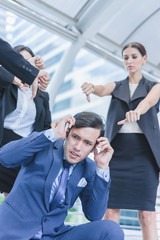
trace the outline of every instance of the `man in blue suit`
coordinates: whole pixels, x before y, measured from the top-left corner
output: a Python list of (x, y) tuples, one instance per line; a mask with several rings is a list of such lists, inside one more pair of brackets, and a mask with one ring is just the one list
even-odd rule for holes
[[(0, 207), (0, 240), (26, 240), (30, 239), (55, 240), (123, 240), (124, 236), (123, 231), (115, 222), (107, 220), (101, 220), (106, 210), (110, 183), (110, 179), (108, 165), (113, 154), (113, 150), (108, 141), (104, 136), (104, 125), (100, 116), (94, 113), (88, 112), (83, 112), (76, 114), (73, 118), (70, 114), (57, 122), (53, 123), (50, 129), (40, 133), (35, 132), (28, 137), (10, 143), (4, 146), (0, 150), (0, 163), (7, 167), (15, 167), (21, 165), (21, 169), (11, 192), (3, 202)], [(63, 225), (67, 214), (67, 210), (72, 207), (78, 197), (79, 197), (82, 203), (82, 209), (87, 219), (92, 222), (76, 226)], [(68, 168), (64, 167), (68, 162), (70, 165), (64, 192), (63, 185), (63, 174)], [(87, 157), (92, 150), (94, 153), (94, 161)], [(59, 192), (62, 192), (60, 200), (56, 200)]]

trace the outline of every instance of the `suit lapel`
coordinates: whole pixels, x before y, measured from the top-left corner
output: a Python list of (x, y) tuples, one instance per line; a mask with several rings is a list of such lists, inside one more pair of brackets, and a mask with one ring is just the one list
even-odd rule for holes
[(16, 85), (12, 84), (11, 84), (10, 88), (6, 89), (5, 94), (5, 116), (7, 115), (16, 109), (17, 102), (18, 96), (18, 87)]
[(63, 156), (64, 152), (63, 147), (63, 142), (56, 141), (56, 142), (53, 148), (52, 146), (50, 150), (51, 154), (52, 162), (46, 181), (45, 184), (45, 188), (44, 195), (46, 207), (49, 212), (49, 203), (51, 188), (54, 181), (58, 174), (60, 169), (61, 169), (63, 162)]
[(145, 80), (144, 76), (141, 80), (134, 93), (131, 100), (130, 99), (130, 94), (128, 78), (124, 80), (121, 82), (119, 87), (114, 90), (116, 91), (113, 91), (113, 96), (114, 96), (119, 99), (127, 103), (128, 107), (130, 103), (130, 101), (133, 101), (139, 98), (145, 97), (147, 95), (147, 91), (145, 87)]
[(36, 114), (35, 125), (39, 124), (38, 123), (38, 121), (37, 123), (38, 119), (40, 119), (40, 115), (43, 108), (43, 101), (42, 96), (41, 98), (37, 92), (36, 98), (35, 96), (34, 100), (36, 108)]
[(124, 80), (120, 83), (120, 86), (113, 91), (113, 96), (114, 96), (119, 99), (125, 102), (129, 105), (130, 99), (129, 91), (129, 87), (128, 78)]
[(16, 101), (17, 101), (18, 95), (18, 87), (16, 85), (12, 84), (11, 87), (11, 94), (14, 96), (15, 100)]
[(142, 78), (133, 95), (131, 100), (133, 101), (139, 98), (146, 97), (147, 93), (147, 89), (146, 89), (144, 84), (145, 82), (145, 78)]

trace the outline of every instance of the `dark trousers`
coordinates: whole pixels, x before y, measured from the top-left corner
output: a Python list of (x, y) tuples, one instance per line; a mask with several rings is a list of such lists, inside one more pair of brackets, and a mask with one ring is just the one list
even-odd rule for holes
[(77, 226), (73, 227), (72, 229), (65, 233), (55, 238), (51, 237), (50, 236), (49, 240), (124, 240), (124, 235), (123, 231), (118, 224), (112, 221), (108, 220), (99, 220), (101, 221), (97, 221), (91, 222)]

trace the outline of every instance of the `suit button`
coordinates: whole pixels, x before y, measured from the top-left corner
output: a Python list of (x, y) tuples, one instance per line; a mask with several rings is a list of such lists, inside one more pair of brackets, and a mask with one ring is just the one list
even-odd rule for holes
[(32, 72), (31, 68), (30, 70), (29, 68), (29, 72)]
[(30, 70), (28, 69), (30, 68), (26, 67), (26, 71)]
[(44, 218), (44, 223), (48, 222), (47, 221), (47, 218)]
[(22, 68), (25, 69), (25, 65), (23, 65)]
[(156, 126), (153, 126), (153, 129), (156, 129)]

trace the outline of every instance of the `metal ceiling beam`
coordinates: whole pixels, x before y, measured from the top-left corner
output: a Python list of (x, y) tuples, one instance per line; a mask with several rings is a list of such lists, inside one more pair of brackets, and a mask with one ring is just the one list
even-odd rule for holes
[(54, 22), (52, 22), (46, 18), (43, 17), (31, 10), (26, 8), (21, 5), (18, 4), (11, 0), (12, 1), (7, 0), (3, 1), (4, 0), (0, 0), (0, 6), (1, 6), (5, 9), (23, 18), (32, 23), (37, 25), (45, 29), (66, 39), (72, 42), (76, 42), (77, 37), (77, 33), (75, 33), (64, 27)]
[[(116, 57), (120, 57), (121, 60), (121, 53), (123, 46), (124, 45), (120, 45), (109, 39), (99, 34), (97, 34), (94, 39), (89, 44), (90, 46), (93, 45), (95, 50), (96, 48), (98, 52), (98, 49), (103, 49), (104, 54), (109, 52)], [(153, 75), (153, 79), (158, 78), (156, 77), (157, 76), (160, 77), (160, 67), (154, 64), (147, 60), (147, 62), (144, 67), (147, 65), (147, 67), (149, 70), (149, 72), (153, 72), (152, 74), (150, 73), (150, 75)], [(112, 46), (114, 48), (114, 52), (109, 51), (106, 46), (105, 48), (104, 45), (107, 46)], [(157, 75), (155, 77), (154, 74), (155, 72), (156, 74)], [(98, 43), (96, 41), (97, 39)], [(88, 44), (86, 47), (87, 48)], [(104, 44), (101, 44), (102, 43)], [(96, 50), (95, 51), (96, 53)], [(103, 55), (102, 56), (103, 58)]]
[(82, 17), (83, 15), (89, 8), (96, 0), (88, 0), (87, 2), (77, 14), (75, 18), (78, 19), (80, 19), (81, 15)]
[[(87, 42), (84, 48), (87, 50), (93, 52), (91, 53), (97, 54), (97, 55), (102, 57), (103, 59), (108, 60), (114, 63), (124, 69), (124, 67), (123, 62), (121, 57), (114, 54), (109, 51), (105, 50), (107, 49), (102, 48), (99, 46), (95, 44), (92, 43), (94, 42)], [(148, 79), (152, 81), (156, 81), (159, 82), (159, 76), (155, 76), (149, 72), (145, 70), (145, 65), (143, 68), (143, 73), (147, 78)], [(148, 65), (150, 68), (150, 64), (148, 63), (145, 64)], [(151, 71), (153, 70), (154, 72), (155, 69), (150, 69), (152, 70)], [(156, 71), (157, 69), (156, 67), (156, 69)]]
[(76, 19), (72, 18), (68, 15), (65, 15), (67, 14), (61, 12), (57, 9), (56, 9), (50, 5), (49, 5), (43, 1), (39, 0), (30, 0), (32, 1), (26, 0), (9, 0), (16, 3), (26, 8), (30, 9), (30, 11), (34, 11), (34, 12), (39, 14), (39, 15), (43, 14), (43, 16), (44, 16), (52, 21), (55, 21), (55, 17), (67, 23), (68, 24), (74, 24), (76, 23)]
[[(5, 0), (0, 0), (0, 6), (1, 6), (7, 10), (12, 12), (29, 21), (49, 31), (62, 37), (71, 42), (77, 42), (79, 33), (76, 28), (81, 28), (80, 31), (84, 31), (85, 22), (86, 24), (91, 17), (91, 16), (95, 16), (96, 11), (97, 13), (97, 8), (101, 5), (99, 0), (95, 8), (91, 8), (91, 10), (89, 11), (86, 10), (78, 23), (78, 24), (74, 26), (76, 27), (71, 29), (63, 27), (62, 26), (50, 21), (43, 17), (38, 14), (38, 16), (33, 10), (29, 9), (28, 9), (21, 4), (17, 3), (21, 1)], [(114, 48), (115, 49), (119, 49), (119, 50), (123, 47), (118, 45), (114, 42), (109, 39), (108, 39), (100, 34), (96, 34), (95, 39), (107, 46), (111, 44)], [(89, 46), (87, 43), (85, 47), (85, 48), (94, 53), (95, 50), (97, 56), (99, 52), (99, 56), (103, 57), (103, 56), (99, 50), (100, 47), (102, 50), (102, 45), (90, 41)], [(159, 75), (159, 70), (160, 70), (158, 66), (156, 66), (149, 62), (147, 62), (148, 65), (150, 69), (149, 71), (154, 73), (150, 74), (151, 75), (155, 73), (158, 77)], [(58, 11), (54, 10), (53, 9), (53, 13), (58, 17), (63, 20), (63, 14), (59, 13), (56, 15)], [(95, 1), (89, 1), (87, 5), (88, 6), (94, 5)], [(40, 1), (34, 0), (32, 0), (32, 3), (36, 4)], [(110, 17), (109, 13), (105, 16), (107, 16), (106, 20)], [(20, 2), (23, 3), (27, 2), (28, 4), (28, 1), (24, 0)], [(159, 11), (160, 9), (157, 9), (152, 15)], [(65, 17), (64, 21), (65, 20), (69, 22), (69, 19)], [(93, 43), (93, 47), (89, 48), (87, 47), (92, 45)], [(145, 21), (151, 17), (151, 14)], [(142, 23), (141, 23), (137, 29), (136, 27), (136, 30), (140, 27)], [(123, 41), (125, 42), (129, 39), (128, 38)], [(106, 52), (106, 48), (104, 48), (104, 52)], [(135, 31), (131, 33), (130, 38), (131, 36)], [(152, 79), (155, 79), (154, 75)], [(115, 55), (115, 60), (116, 58), (116, 53)], [(119, 8), (119, 6), (116, 7)], [(38, 9), (37, 6), (36, 9)], [(72, 21), (71, 24), (73, 23)], [(113, 57), (112, 60), (113, 62)]]
[[(85, 46), (86, 42), (94, 37), (97, 33), (101, 27), (104, 21), (104, 18), (107, 14), (109, 5), (118, 1), (114, 0), (100, 0), (95, 2), (88, 10), (86, 14), (83, 18), (79, 20), (78, 24), (74, 27), (77, 27), (83, 33), (79, 35), (76, 43), (71, 44), (64, 54), (61, 60), (58, 68), (53, 76), (51, 80), (49, 91), (50, 95), (50, 105), (51, 109), (52, 109), (58, 92), (64, 80), (66, 75), (70, 69), (77, 54), (81, 48)], [(121, 3), (118, 5), (122, 4), (126, 0), (121, 0)]]
[[(17, 2), (25, 3), (29, 2), (25, 0), (20, 1), (6, 0), (0, 0), (0, 5), (4, 8), (35, 24), (36, 24), (43, 28), (68, 40), (73, 43), (64, 55), (59, 69), (54, 76), (53, 81), (51, 88), (51, 101), (53, 106), (57, 93), (60, 87), (64, 80), (65, 76), (70, 68), (79, 50), (83, 47), (92, 52), (104, 58), (109, 60), (122, 67), (123, 66), (121, 58), (103, 48), (92, 40), (93, 37), (98, 39), (99, 41), (103, 40), (103, 43), (107, 45), (109, 43), (113, 45), (116, 49), (118, 48), (117, 44), (110, 40), (100, 36), (100, 34), (96, 35), (99, 30), (101, 26), (102, 26), (105, 18), (107, 22), (111, 17), (111, 13), (109, 9), (110, 5), (115, 3), (116, 11), (118, 11), (125, 0), (122, 0), (118, 2), (115, 0), (108, 0), (90, 1), (89, 9), (86, 8), (82, 15), (79, 15), (80, 18), (76, 25), (75, 21), (70, 21), (70, 19), (63, 14), (54, 9), (52, 9), (53, 14), (61, 20), (68, 22), (72, 27), (72, 24), (74, 28), (66, 28), (61, 25), (51, 21), (37, 13), (37, 9), (42, 8), (42, 1), (32, 0), (32, 5), (33, 3), (36, 8), (28, 9)], [(145, 71), (144, 73), (149, 79), (154, 80), (158, 79)], [(159, 69), (152, 66), (151, 69), (158, 72)], [(49, 8), (46, 6), (45, 11)], [(54, 84), (56, 80), (56, 87)]]
[(127, 37), (128, 38), (124, 39), (124, 42), (123, 40), (122, 45), (125, 45), (128, 40), (129, 42), (129, 40), (134, 34), (135, 33), (147, 22), (150, 18), (157, 14), (160, 10), (160, 8), (157, 9), (151, 14), (140, 23)]

